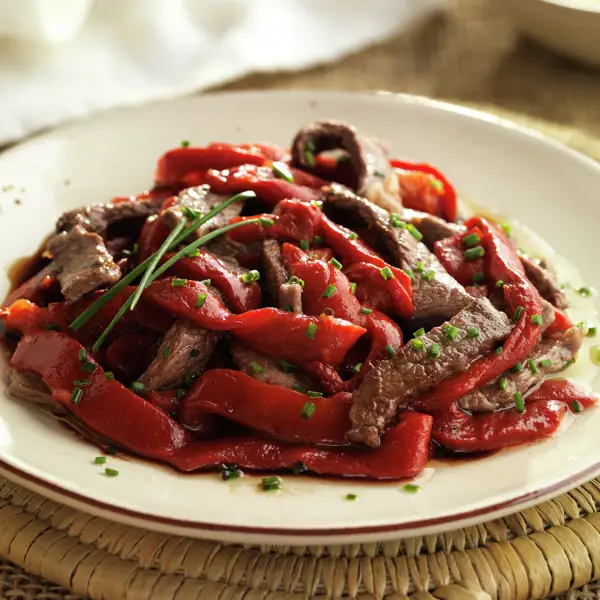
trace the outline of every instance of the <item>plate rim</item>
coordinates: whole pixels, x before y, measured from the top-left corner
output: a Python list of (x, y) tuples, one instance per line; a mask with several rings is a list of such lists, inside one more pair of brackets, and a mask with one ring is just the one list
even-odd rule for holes
[[(296, 528), (231, 525), (159, 516), (138, 510), (112, 505), (69, 489), (0, 459), (0, 474), (7, 476), (11, 481), (78, 510), (127, 525), (143, 527), (157, 531), (191, 537), (244, 542), (263, 542), (267, 540), (294, 543), (314, 543), (318, 540), (329, 543), (347, 542), (349, 537), (363, 541), (371, 541), (427, 534), (461, 528), (509, 514), (513, 508), (524, 509), (582, 484), (600, 473), (600, 459), (585, 469), (543, 488), (530, 491), (508, 499), (467, 511), (459, 511), (436, 517), (420, 519), (394, 524), (302, 529)], [(475, 108), (418, 95), (382, 91), (370, 92), (358, 92), (298, 89), (294, 90), (249, 90), (229, 92), (212, 92), (195, 96), (181, 96), (135, 106), (118, 107), (97, 113), (30, 136), (0, 154), (0, 162), (8, 155), (24, 151), (30, 145), (86, 127), (90, 121), (96, 122), (133, 111), (180, 102), (201, 102), (205, 98), (283, 97), (287, 96), (317, 100), (324, 97), (343, 99), (349, 98), (367, 101), (382, 98), (405, 105), (424, 106), (514, 132), (519, 135), (541, 143), (600, 173), (600, 164), (591, 157), (544, 133), (506, 118)]]

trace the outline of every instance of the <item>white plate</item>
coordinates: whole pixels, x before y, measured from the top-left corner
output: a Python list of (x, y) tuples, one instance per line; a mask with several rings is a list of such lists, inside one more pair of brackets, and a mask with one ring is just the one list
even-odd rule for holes
[(547, 46), (570, 57), (600, 67), (600, 0), (507, 0), (504, 4), (515, 20), (516, 24), (523, 32)]
[[(317, 118), (334, 117), (352, 122), (364, 131), (390, 140), (395, 155), (436, 164), (468, 196), (520, 219), (551, 240), (556, 251), (579, 264), (590, 284), (600, 287), (597, 251), (597, 226), (600, 221), (600, 167), (591, 160), (541, 136), (485, 114), (409, 96), (295, 92), (210, 95), (114, 112), (35, 138), (0, 156), (0, 190), (1, 296), (7, 289), (6, 269), (16, 258), (32, 253), (62, 211), (88, 203), (106, 201), (113, 196), (138, 192), (151, 184), (156, 157), (185, 138), (199, 144), (220, 140), (237, 142), (263, 140), (288, 144), (298, 127)], [(450, 529), (508, 513), (575, 486), (600, 472), (600, 449), (596, 440), (600, 424), (600, 410), (591, 410), (577, 419), (561, 437), (470, 462), (435, 465), (435, 473), (416, 496), (401, 492), (401, 485), (286, 477), (286, 489), (278, 494), (260, 493), (252, 477), (226, 484), (215, 475), (181, 475), (164, 467), (132, 459), (110, 459), (110, 463), (121, 471), (119, 477), (107, 478), (91, 463), (97, 451), (30, 406), (0, 395), (0, 465), (7, 476), (63, 503), (115, 520), (184, 535), (250, 542), (306, 543), (380, 540)], [(358, 493), (355, 503), (343, 500), (345, 493)], [(593, 300), (587, 300), (583, 310), (593, 312)]]

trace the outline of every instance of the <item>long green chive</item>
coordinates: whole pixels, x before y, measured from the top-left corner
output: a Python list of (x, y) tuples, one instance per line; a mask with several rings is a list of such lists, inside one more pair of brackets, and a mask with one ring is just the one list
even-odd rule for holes
[(407, 223), (403, 221), (400, 215), (395, 213), (391, 213), (389, 219), (390, 223), (392, 227), (399, 228), (405, 228), (407, 227)]
[(360, 313), (362, 314), (369, 315), (373, 312), (372, 309), (368, 308), (363, 306), (362, 308), (361, 306)]
[(94, 460), (94, 464), (96, 464), (100, 465), (105, 464), (107, 460), (106, 456), (96, 456)]
[(290, 284), (297, 284), (304, 288), (305, 284), (305, 281), (295, 276), (291, 276), (288, 281), (287, 283)]
[(402, 489), (405, 493), (414, 494), (418, 493), (421, 489), (419, 485), (413, 484), (405, 484)]
[(321, 398), (323, 397), (323, 393), (321, 392), (309, 390), (306, 393), (308, 397), (313, 398)]
[(522, 306), (517, 306), (513, 315), (513, 319), (511, 320), (516, 323), (520, 318), (524, 310), (524, 307)]
[(246, 284), (250, 284), (259, 280), (260, 280), (260, 272), (256, 270), (252, 270), (248, 272), (239, 276), (240, 280), (244, 283)]
[(572, 409), (574, 413), (578, 413), (582, 412), (583, 408), (580, 402), (576, 400), (573, 400), (571, 404)]
[(335, 295), (335, 294), (337, 290), (335, 285), (331, 284), (329, 284), (326, 288), (322, 294), (322, 296), (326, 298), (330, 298)]
[(531, 318), (531, 323), (538, 326), (541, 326), (543, 322), (541, 315), (537, 314), (533, 314)]
[(297, 384), (294, 384), (291, 389), (300, 393), (304, 394), (308, 391), (305, 388)]
[(479, 259), (485, 255), (485, 249), (481, 246), (475, 246), (477, 247), (470, 248), (464, 251), (464, 255), (467, 260), (471, 261)]
[(423, 341), (417, 338), (411, 340), (412, 345), (415, 349), (420, 351), (423, 350), (424, 346), (424, 345)]
[(119, 475), (119, 471), (118, 470), (106, 467), (105, 470), (105, 475), (109, 477), (115, 477)]
[(261, 486), (263, 491), (279, 491), (283, 486), (283, 481), (280, 477), (276, 476), (269, 477), (263, 478), (261, 482)]
[(318, 328), (316, 324), (311, 322), (308, 326), (306, 331), (305, 334), (307, 338), (313, 340), (317, 332)]
[(358, 498), (357, 494), (349, 493), (345, 495), (345, 500), (350, 501), (354, 501)]
[(499, 385), (500, 389), (505, 390), (507, 389), (508, 383), (508, 379), (505, 377), (504, 377), (499, 380)]
[(300, 412), (300, 414), (301, 418), (306, 419), (310, 419), (313, 415), (316, 409), (315, 403), (311, 402), (306, 402), (302, 408)]
[(114, 373), (111, 371), (105, 371), (104, 374), (104, 376), (106, 380), (110, 380), (114, 379)]
[(188, 205), (184, 205), (181, 209), (183, 215), (191, 219), (197, 219), (199, 215), (198, 211), (197, 211), (193, 209), (189, 206)]
[(304, 153), (305, 161), (309, 167), (314, 167), (316, 164), (314, 153), (307, 149), (306, 149)]
[(404, 269), (404, 271), (411, 281), (414, 281), (414, 272), (410, 269)]
[(301, 239), (299, 243), (301, 249), (306, 251), (309, 250), (310, 246), (310, 244), (308, 240), (304, 239)]
[(467, 333), (468, 337), (472, 338), (476, 338), (479, 337), (480, 333), (478, 329), (476, 327), (472, 327), (468, 329)]
[(419, 241), (421, 241), (423, 237), (423, 235), (414, 225), (410, 224), (407, 225), (407, 230), (410, 232), (413, 237)]
[(250, 366), (254, 374), (260, 374), (264, 372), (264, 368), (257, 362), (253, 360), (250, 364)]
[(590, 288), (586, 286), (582, 286), (576, 290), (577, 293), (583, 297), (588, 297), (592, 294), (591, 288)]
[(355, 295), (356, 293), (356, 288), (357, 284), (354, 282), (350, 282), (350, 289), (351, 293)]
[(341, 270), (343, 266), (342, 263), (333, 257), (332, 257), (329, 262), (332, 266), (333, 265), (336, 269)]
[(413, 337), (419, 337), (425, 334), (425, 330), (424, 328), (420, 328), (413, 333)]
[(164, 346), (162, 350), (162, 353), (163, 357), (168, 358), (170, 358), (170, 351), (168, 347), (169, 346)]
[(527, 363), (532, 374), (538, 374), (538, 370), (533, 360), (531, 358), (527, 360)]
[(422, 261), (418, 261), (415, 266), (415, 268), (414, 270), (418, 273), (422, 274), (425, 270), (425, 266), (423, 262)]
[(433, 344), (432, 344), (428, 350), (428, 355), (432, 358), (438, 358), (440, 355), (440, 348), (439, 344), (435, 343)]
[(422, 278), (427, 281), (430, 281), (434, 279), (436, 275), (436, 271), (433, 269), (428, 269), (422, 274)]
[(544, 359), (539, 362), (539, 366), (542, 368), (547, 368), (551, 366), (552, 364), (552, 360), (550, 359)]
[(290, 363), (282, 359), (280, 359), (277, 364), (281, 369), (282, 370), (287, 373), (290, 373), (296, 370), (296, 367)]
[(79, 404), (80, 401), (84, 393), (84, 392), (83, 388), (77, 387), (72, 391), (71, 398), (71, 402), (76, 405)]
[(512, 372), (517, 373), (521, 372), (523, 369), (523, 365), (521, 362), (517, 362), (512, 368)]
[(73, 384), (77, 387), (86, 387), (91, 385), (92, 383), (91, 381), (87, 379), (82, 379), (84, 380), (74, 380)]
[(485, 276), (483, 273), (479, 272), (473, 275), (473, 282), (476, 284), (481, 284), (485, 280)]
[(525, 404), (524, 399), (522, 393), (517, 391), (514, 395), (515, 406), (518, 412), (525, 412)]
[(459, 329), (449, 323), (446, 323), (442, 328), (443, 335), (450, 341), (454, 341), (457, 337), (459, 333)]
[(386, 354), (391, 358), (392, 357), (397, 353), (397, 350), (393, 348), (394, 347), (389, 344), (388, 343), (385, 347)]
[(291, 469), (294, 474), (299, 474), (304, 473), (308, 471), (308, 469), (306, 465), (303, 461), (297, 461), (292, 464)]
[(202, 308), (204, 305), (207, 298), (207, 294), (199, 294), (196, 299), (195, 302), (195, 307), (198, 308)]
[(380, 272), (384, 280), (389, 280), (394, 279), (394, 275), (390, 268), (386, 266), (380, 270)]
[(202, 256), (199, 250), (193, 250), (188, 253), (187, 258), (194, 258)]
[(360, 372), (361, 368), (362, 368), (363, 364), (362, 362), (359, 362), (352, 367), (352, 371), (355, 373), (356, 373)]
[(272, 218), (268, 217), (259, 217), (259, 221), (262, 226), (268, 228), (274, 225), (274, 221)]
[(283, 162), (277, 161), (272, 163), (272, 171), (277, 177), (282, 179), (288, 182), (293, 183), (294, 179), (293, 175), (287, 164)]
[(481, 241), (481, 237), (476, 233), (472, 233), (467, 235), (463, 238), (463, 242), (468, 248), (473, 247), (477, 245)]
[(142, 382), (136, 381), (131, 384), (131, 389), (137, 393), (141, 393), (145, 390), (145, 386)]

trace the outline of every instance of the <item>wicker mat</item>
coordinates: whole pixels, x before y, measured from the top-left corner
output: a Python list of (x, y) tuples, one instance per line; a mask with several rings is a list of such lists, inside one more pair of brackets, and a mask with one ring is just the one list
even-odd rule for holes
[[(589, 582), (600, 578), (600, 480), (595, 480), (560, 497), (504, 519), (437, 536), (377, 544), (308, 548), (241, 546), (167, 536), (111, 523), (54, 503), (0, 478), (0, 557), (0, 592), (3, 598), (15, 600), (59, 600), (87, 597), (102, 599), (299, 600), (318, 598), (403, 599), (419, 600), (542, 599), (550, 595), (569, 600), (600, 599), (600, 585)], [(221, 89), (327, 88), (356, 90), (379, 89), (416, 93), (483, 107), (535, 127), (600, 160), (600, 72), (582, 67), (518, 37), (500, 10), (501, 0), (456, 0), (449, 15), (437, 17), (414, 31), (357, 54), (338, 63), (295, 74), (251, 76)]]

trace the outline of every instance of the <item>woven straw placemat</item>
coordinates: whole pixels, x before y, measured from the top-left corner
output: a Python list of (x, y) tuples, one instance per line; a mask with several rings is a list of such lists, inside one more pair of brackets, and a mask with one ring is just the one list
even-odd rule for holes
[[(600, 586), (589, 582), (600, 578), (600, 480), (595, 480), (560, 497), (504, 519), (437, 536), (376, 544), (301, 548), (229, 545), (162, 535), (98, 519), (56, 503), (0, 478), (0, 557), (0, 588), (0, 597), (13, 600), (62, 600), (86, 597), (107, 599), (292, 600), (331, 598), (438, 600), (539, 599), (552, 595), (563, 600), (600, 600)], [(220, 89), (296, 88), (400, 91), (421, 94), (482, 107), (530, 125), (600, 160), (600, 73), (557, 56), (531, 42), (519, 39), (501, 11), (502, 0), (455, 0), (451, 12), (401, 36), (339, 62), (297, 74), (254, 75)]]

